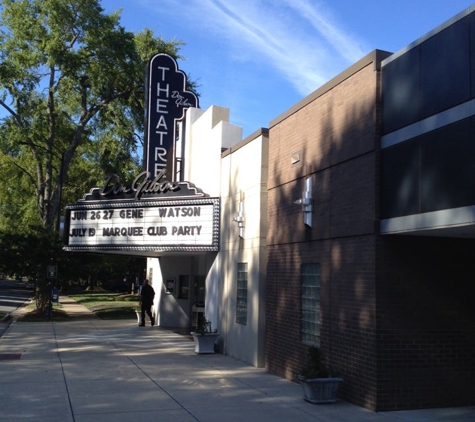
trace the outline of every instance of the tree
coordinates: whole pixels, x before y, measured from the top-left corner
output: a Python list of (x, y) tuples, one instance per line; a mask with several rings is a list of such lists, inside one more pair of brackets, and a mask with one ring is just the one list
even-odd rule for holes
[[(83, 269), (82, 278), (108, 277), (115, 271), (123, 271), (134, 259), (116, 261), (118, 257), (64, 253), (54, 231), (62, 204), (74, 203), (92, 187), (99, 185), (107, 174), (116, 173), (126, 184), (136, 176), (140, 162), (136, 149), (143, 141), (145, 86), (145, 71), (147, 63), (154, 54), (164, 52), (179, 60), (182, 41), (165, 41), (147, 28), (135, 35), (119, 25), (120, 12), (106, 15), (98, 0), (0, 0), (0, 181), (0, 268), (5, 272), (35, 278), (43, 287), (37, 297), (38, 308), (42, 308), (49, 293), (45, 274), (46, 266), (53, 261), (58, 265), (61, 278), (76, 277)], [(194, 89), (196, 85), (192, 81), (187, 89)]]
[(48, 301), (49, 296), (46, 275), (46, 269), (48, 264), (56, 263), (62, 254), (61, 245), (57, 236), (51, 231), (47, 231), (43, 226), (32, 226), (25, 230), (10, 230), (0, 231), (0, 272), (10, 276), (21, 277), (25, 277), (30, 280), (34, 280), (37, 288), (35, 295), (37, 309), (44, 310)]
[[(25, 213), (25, 206), (29, 198), (34, 197), (39, 222), (48, 230), (54, 229), (62, 196), (71, 194), (67, 187), (79, 182), (83, 186), (80, 176), (86, 176), (90, 188), (100, 183), (105, 175), (113, 171), (126, 181), (133, 177), (139, 163), (136, 153), (138, 144), (142, 141), (145, 91), (144, 80), (146, 64), (153, 54), (165, 52), (178, 59), (182, 41), (165, 41), (147, 29), (136, 35), (119, 26), (119, 12), (107, 16), (97, 0), (0, 0), (0, 107), (6, 114), (0, 125), (0, 171), (6, 183), (0, 190), (0, 212), (22, 221), (34, 218), (34, 213)], [(69, 200), (77, 201), (78, 196)]]
[(138, 277), (143, 276), (144, 259), (136, 257), (106, 256), (98, 254), (78, 253), (74, 254), (63, 251), (61, 243), (56, 234), (40, 225), (34, 225), (18, 230), (7, 229), (0, 231), (0, 273), (13, 277), (21, 277), (33, 281), (35, 285), (35, 293), (36, 309), (44, 312), (49, 301), (51, 290), (50, 281), (47, 277), (46, 270), (49, 265), (54, 265), (58, 268), (57, 277), (53, 280), (56, 287), (67, 290), (70, 282), (85, 282), (89, 284), (100, 282), (106, 286), (120, 275), (128, 273), (131, 281)]

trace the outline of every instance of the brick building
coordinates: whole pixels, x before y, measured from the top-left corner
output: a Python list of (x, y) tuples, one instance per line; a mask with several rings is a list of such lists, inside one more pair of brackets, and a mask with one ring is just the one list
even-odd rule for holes
[[(338, 391), (341, 398), (376, 411), (451, 406), (475, 405), (475, 308), (470, 302), (475, 292), (473, 277), (475, 268), (474, 213), (475, 199), (474, 144), (475, 12), (470, 8), (396, 54), (374, 51), (273, 121), (269, 130), (269, 159), (265, 369), (293, 380), (304, 362), (308, 345), (320, 345), (329, 364), (338, 368), (345, 380)], [(310, 197), (311, 208), (304, 208), (295, 202)]]
[[(339, 390), (340, 398), (375, 411), (475, 405), (475, 307), (471, 304), (475, 291), (475, 166), (475, 5), (396, 54), (375, 50), (270, 123), (270, 129), (260, 129), (242, 141), (242, 128), (229, 123), (229, 109), (213, 106), (206, 110), (188, 107), (177, 138), (173, 134), (173, 189), (162, 189), (166, 181), (148, 181), (159, 188), (139, 199), (131, 189), (112, 189), (119, 197), (107, 198), (111, 190), (96, 188), (69, 208), (71, 231), (66, 249), (147, 256), (147, 277), (157, 293), (153, 308), (158, 326), (193, 329), (204, 316), (220, 334), (217, 350), (294, 381), (304, 363), (309, 345), (322, 348), (328, 364), (338, 369), (344, 381)], [(110, 217), (115, 209), (115, 221), (76, 218), (76, 211), (97, 215), (98, 206)], [(140, 210), (130, 222), (118, 217), (123, 210)], [(138, 227), (129, 240), (127, 224)], [(161, 96), (169, 88), (156, 90)]]

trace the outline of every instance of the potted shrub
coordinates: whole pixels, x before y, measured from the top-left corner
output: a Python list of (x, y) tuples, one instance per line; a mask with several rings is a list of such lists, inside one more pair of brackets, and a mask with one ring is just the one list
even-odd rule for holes
[(217, 337), (218, 338), (219, 334), (216, 329), (213, 331), (211, 326), (211, 322), (205, 318), (201, 318), (195, 331), (190, 333), (193, 337), (195, 344), (195, 353), (202, 354), (211, 354), (216, 352), (214, 348)]
[(326, 367), (323, 362), (323, 353), (318, 347), (310, 347), (308, 350), (308, 362), (297, 377), (301, 384), (305, 400), (313, 404), (334, 403), (336, 400), (336, 395), (339, 385), (344, 380), (341, 378), (336, 376), (335, 372)]

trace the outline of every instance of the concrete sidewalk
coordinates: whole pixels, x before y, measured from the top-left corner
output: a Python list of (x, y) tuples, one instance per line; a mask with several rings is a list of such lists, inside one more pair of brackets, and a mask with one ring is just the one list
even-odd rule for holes
[(330, 422), (383, 422), (442, 421), (475, 422), (475, 407), (466, 408), (375, 413), (342, 401), (328, 405), (313, 405), (303, 401), (300, 386), (224, 355), (195, 355), (191, 338), (157, 327), (138, 327), (135, 320), (107, 321), (99, 319), (90, 311), (63, 295), (61, 301), (63, 308), (73, 318), (65, 322), (13, 322), (0, 339), (0, 421), (30, 420), (35, 422), (144, 421), (154, 420), (179, 422), (198, 421), (205, 422), (264, 421), (301, 422), (311, 421)]

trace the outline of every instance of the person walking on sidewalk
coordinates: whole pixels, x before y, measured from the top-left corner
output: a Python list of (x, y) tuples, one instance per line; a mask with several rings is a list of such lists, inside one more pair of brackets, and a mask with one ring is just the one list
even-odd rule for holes
[(138, 326), (145, 326), (145, 312), (149, 316), (152, 326), (156, 325), (155, 324), (155, 320), (152, 314), (151, 309), (154, 299), (155, 293), (153, 287), (149, 285), (148, 279), (145, 279), (142, 286), (140, 295), (141, 313), (141, 322)]

